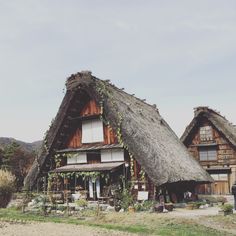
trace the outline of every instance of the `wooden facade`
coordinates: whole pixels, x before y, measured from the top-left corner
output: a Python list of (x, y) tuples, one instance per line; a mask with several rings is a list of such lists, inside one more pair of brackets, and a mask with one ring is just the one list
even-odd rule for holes
[[(108, 146), (107, 150), (116, 149), (116, 145), (119, 145), (116, 133), (110, 126), (103, 124), (103, 141), (94, 143), (83, 143), (82, 141), (83, 131), (82, 127), (83, 121), (101, 120), (102, 114), (102, 110), (94, 100), (88, 100), (88, 101), (82, 108), (74, 125), (70, 132), (69, 137), (65, 145), (62, 146), (66, 154), (71, 153), (75, 154), (77, 152), (72, 150), (86, 149), (86, 154), (87, 158), (86, 163), (81, 164), (97, 164), (102, 163), (101, 156), (102, 151), (104, 146)], [(126, 181), (131, 181), (133, 184), (133, 194), (137, 197), (139, 191), (149, 191), (149, 198), (152, 199), (155, 197), (155, 187), (151, 180), (148, 178), (147, 174), (143, 172), (141, 167), (137, 161), (133, 158), (131, 159), (128, 152), (124, 150), (124, 154), (123, 167), (118, 169), (116, 176), (113, 176), (115, 180), (119, 175), (125, 175)], [(81, 184), (81, 179), (73, 179), (72, 182), (64, 179), (65, 183), (60, 185), (65, 187), (63, 188), (68, 188), (74, 192), (75, 192), (76, 188), (75, 184)], [(61, 165), (56, 167), (59, 168), (68, 165), (67, 154), (61, 162)], [(101, 181), (101, 190), (107, 187), (104, 181)], [(131, 177), (131, 171), (134, 174)], [(91, 172), (93, 170), (91, 165)], [(111, 185), (111, 182), (107, 183)], [(64, 153), (62, 152), (59, 150), (60, 153)], [(133, 171), (130, 169), (133, 168)], [(110, 144), (111, 148), (109, 148)], [(111, 145), (115, 145), (114, 147)], [(87, 187), (88, 189), (88, 182)]]
[(211, 121), (212, 116), (220, 116), (218, 121), (223, 121), (228, 122), (224, 117), (212, 110), (207, 108), (198, 108), (195, 112), (195, 122), (189, 130), (185, 129), (188, 133), (182, 140), (190, 152), (193, 156), (201, 165), (211, 175), (215, 182), (211, 184), (203, 185), (199, 186), (197, 190), (199, 193), (208, 194), (229, 194), (232, 186), (236, 179), (236, 148), (230, 141), (227, 137), (227, 134), (223, 133), (221, 126), (224, 124), (214, 122), (213, 119)]

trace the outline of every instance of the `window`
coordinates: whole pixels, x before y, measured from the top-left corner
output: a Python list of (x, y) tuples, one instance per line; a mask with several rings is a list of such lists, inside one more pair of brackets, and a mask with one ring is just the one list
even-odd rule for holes
[(124, 150), (122, 149), (115, 149), (117, 150), (113, 149), (115, 150), (102, 150), (101, 153), (101, 162), (111, 162), (120, 161), (124, 161)]
[(83, 121), (82, 124), (82, 143), (89, 143), (102, 142), (104, 141), (103, 132), (103, 122), (100, 120), (96, 119), (96, 120)]
[(228, 181), (228, 174), (211, 174), (211, 177), (216, 181)]
[(200, 130), (200, 139), (201, 141), (205, 141), (212, 140), (213, 139), (213, 135), (212, 128), (211, 126), (203, 126), (205, 127), (201, 127)]
[(199, 148), (199, 153), (200, 161), (212, 161), (217, 160), (217, 151), (216, 147), (204, 147)]
[(67, 158), (67, 164), (80, 164), (87, 163), (87, 157), (86, 153), (78, 153), (74, 154), (70, 154)]

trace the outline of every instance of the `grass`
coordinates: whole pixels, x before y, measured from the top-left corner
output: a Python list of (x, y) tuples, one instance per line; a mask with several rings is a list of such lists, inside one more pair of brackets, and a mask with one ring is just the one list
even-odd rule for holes
[(198, 224), (194, 221), (181, 219), (174, 219), (167, 217), (162, 214), (138, 213), (134, 213), (130, 214), (126, 213), (114, 213), (102, 214), (98, 217), (94, 216), (96, 215), (91, 216), (91, 215), (83, 220), (77, 217), (53, 216), (44, 216), (39, 214), (27, 213), (21, 213), (20, 211), (13, 209), (0, 209), (0, 220), (5, 221), (17, 221), (20, 223), (24, 223), (29, 221), (42, 222), (64, 223), (66, 224), (83, 225), (100, 228), (120, 231), (133, 233), (143, 235), (154, 235), (187, 236), (215, 236), (232, 235), (222, 231), (217, 230)]

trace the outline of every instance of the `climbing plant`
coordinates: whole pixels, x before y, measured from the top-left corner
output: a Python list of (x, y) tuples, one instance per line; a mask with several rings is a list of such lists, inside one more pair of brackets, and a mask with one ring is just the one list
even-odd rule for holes
[[(128, 151), (130, 158), (130, 163), (131, 179), (134, 179), (134, 160), (133, 155), (130, 151), (128, 147), (124, 142), (122, 136), (122, 130), (123, 114), (120, 112), (118, 110), (115, 102), (111, 92), (107, 86), (107, 82), (101, 81), (100, 80), (97, 84), (96, 88), (101, 98), (100, 105), (101, 103), (101, 109), (103, 112), (103, 108), (105, 99), (108, 99), (115, 111), (118, 111), (116, 118), (117, 116), (116, 130), (116, 134), (119, 144), (123, 146), (122, 147)], [(100, 117), (103, 122), (110, 127), (110, 121), (106, 119), (105, 119), (103, 114), (102, 113)]]

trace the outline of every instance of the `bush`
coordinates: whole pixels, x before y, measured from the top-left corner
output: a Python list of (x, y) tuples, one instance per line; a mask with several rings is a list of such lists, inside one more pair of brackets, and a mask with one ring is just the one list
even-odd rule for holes
[(233, 205), (231, 204), (225, 204), (221, 206), (222, 210), (225, 212), (232, 212), (233, 208)]
[(135, 203), (134, 206), (136, 211), (148, 211), (153, 209), (155, 202), (151, 201), (144, 201), (140, 203), (139, 202)]
[(0, 170), (0, 208), (5, 208), (8, 204), (11, 199), (12, 195), (15, 190), (15, 176), (13, 175), (8, 171), (4, 170)]
[(123, 189), (122, 194), (121, 192), (121, 197), (120, 206), (126, 211), (128, 210), (129, 206), (133, 206), (134, 205), (134, 201), (133, 196), (129, 189)]
[(87, 200), (83, 199), (80, 199), (75, 202), (78, 207), (83, 207), (84, 208), (88, 206), (88, 204)]

